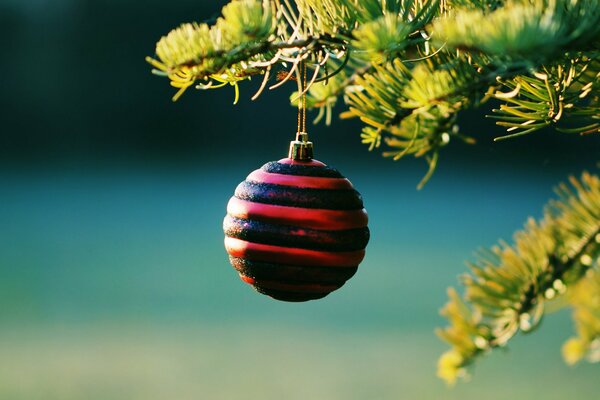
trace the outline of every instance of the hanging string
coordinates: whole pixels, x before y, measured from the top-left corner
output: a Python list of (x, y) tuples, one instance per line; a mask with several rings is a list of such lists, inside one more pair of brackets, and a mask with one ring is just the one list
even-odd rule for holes
[(306, 132), (306, 97), (307, 73), (307, 66), (305, 61), (302, 61), (299, 70), (298, 78), (300, 81), (298, 86), (299, 86), (300, 93), (303, 93), (300, 99), (298, 99), (298, 132)]
[(307, 104), (307, 98), (306, 93), (308, 88), (307, 73), (307, 66), (305, 60), (301, 60), (294, 68), (296, 73), (298, 89), (299, 90), (297, 98), (298, 104), (298, 128), (295, 140), (290, 143), (289, 153), (288, 154), (290, 159), (298, 161), (310, 161), (313, 157), (313, 144), (308, 139), (306, 122)]
[(302, 106), (302, 120), (303, 128), (302, 132), (307, 132), (306, 123), (306, 101), (307, 95), (306, 97), (307, 76), (307, 67), (306, 62), (303, 62), (303, 85)]
[[(297, 132), (303, 132), (302, 129), (302, 117), (303, 111), (302, 113), (303, 105), (303, 101), (301, 97), (299, 100), (298, 98), (298, 115)], [(296, 75), (298, 80), (300, 80), (300, 82), (298, 82), (298, 87), (299, 93), (302, 93), (303, 89), (301, 80), (300, 76), (302, 75), (299, 73)]]

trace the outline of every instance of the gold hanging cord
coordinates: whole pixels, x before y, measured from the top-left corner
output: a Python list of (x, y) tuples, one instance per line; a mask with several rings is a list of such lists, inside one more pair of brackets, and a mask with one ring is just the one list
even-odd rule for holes
[(297, 161), (310, 161), (313, 157), (313, 143), (308, 141), (308, 137), (306, 125), (306, 101), (307, 69), (306, 61), (302, 60), (298, 75), (299, 83), (299, 89), (301, 96), (298, 100), (298, 127), (296, 137), (296, 139), (290, 143), (289, 155), (288, 157)]

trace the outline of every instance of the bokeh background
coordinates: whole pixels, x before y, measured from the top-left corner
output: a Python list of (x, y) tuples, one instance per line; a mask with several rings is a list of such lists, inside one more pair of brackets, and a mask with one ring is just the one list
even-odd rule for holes
[(425, 162), (406, 159), (395, 163), (370, 152), (359, 143), (359, 122), (335, 120), (332, 127), (311, 127), (317, 158), (339, 168), (363, 194), (371, 220), (372, 240), (358, 273), (344, 288), (321, 301), (298, 304), (281, 303), (257, 294), (237, 279), (222, 247), (221, 224), (227, 201), (239, 181), (266, 161), (282, 158), (295, 131), (295, 110), (286, 104), (293, 85), (249, 101), (258, 82), (242, 85), (242, 101), (233, 107), (233, 89), (188, 93), (175, 105), (167, 81), (153, 76), (143, 57), (153, 54), (155, 40), (181, 22), (208, 19), (217, 15), (224, 1), (182, 0), (0, 0), (1, 131), (0, 136), (0, 399), (346, 399), (598, 399), (599, 365), (564, 366), (559, 346), (573, 332), (567, 312), (549, 316), (536, 334), (517, 338), (507, 352), (496, 352), (477, 366), (473, 381), (450, 390), (435, 377), (436, 358), (447, 347), (434, 336), (433, 329), (445, 323), (437, 314), (446, 299), (445, 288), (454, 284), (474, 250), (510, 236), (530, 216), (539, 216), (555, 184), (584, 169), (595, 170), (600, 142), (597, 137), (575, 137), (544, 131), (519, 140), (491, 143), (501, 131), (476, 111), (461, 118), (462, 131), (479, 139), (475, 147), (453, 142), (442, 154), (437, 173), (421, 192), (414, 188), (425, 171)]

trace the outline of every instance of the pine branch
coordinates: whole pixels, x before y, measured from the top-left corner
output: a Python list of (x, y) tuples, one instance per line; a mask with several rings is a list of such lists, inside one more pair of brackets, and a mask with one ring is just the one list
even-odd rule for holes
[(431, 30), (437, 34), (436, 42), (442, 42), (454, 49), (470, 52), (475, 52), (507, 59), (522, 59), (538, 64), (553, 60), (570, 51), (583, 51), (596, 49), (600, 40), (600, 9), (596, 0), (522, 0), (509, 2), (505, 5), (490, 12), (480, 9), (458, 9), (447, 18), (442, 18), (435, 21)]
[[(578, 288), (584, 276), (597, 273), (600, 261), (600, 180), (597, 176), (584, 173), (580, 181), (571, 178), (572, 189), (563, 184), (557, 189), (559, 200), (551, 201), (546, 208), (544, 218), (538, 223), (532, 219), (528, 221), (523, 231), (516, 232), (513, 246), (503, 243), (479, 254), (476, 262), (470, 265), (471, 273), (463, 277), (462, 282), (465, 287), (464, 300), (452, 288), (449, 292), (450, 300), (442, 310), (442, 315), (448, 318), (451, 325), (437, 332), (440, 337), (451, 344), (452, 348), (439, 359), (438, 375), (449, 383), (454, 383), (457, 378), (466, 376), (466, 367), (473, 363), (477, 357), (505, 344), (520, 331), (529, 332), (536, 328), (543, 316), (546, 303), (568, 293), (582, 293), (597, 300), (600, 293), (592, 287)], [(592, 347), (598, 332), (587, 310), (597, 304), (575, 295), (570, 297), (576, 309), (585, 310), (577, 312), (581, 337), (577, 343), (582, 348)], [(572, 343), (568, 351), (568, 360), (575, 360)]]
[(419, 186), (423, 185), (431, 175), (436, 165), (439, 150), (448, 144), (452, 137), (468, 140), (458, 134), (456, 119), (459, 111), (479, 101), (475, 95), (471, 98), (465, 95), (488, 83), (480, 81), (480, 75), (476, 69), (468, 60), (442, 53), (434, 58), (426, 60), (414, 67), (397, 59), (383, 66), (376, 66), (373, 73), (366, 74), (358, 79), (352, 89), (347, 91), (347, 102), (351, 108), (343, 117), (358, 116), (366, 125), (361, 135), (364, 144), (368, 144), (370, 150), (379, 147), (383, 141), (390, 148), (382, 154), (397, 160), (407, 155), (428, 157), (429, 172)]
[[(342, 97), (349, 108), (341, 117), (358, 116), (365, 124), (360, 137), (370, 150), (385, 144), (383, 154), (396, 160), (410, 154), (428, 160), (430, 176), (437, 162), (439, 151), (454, 137), (471, 141), (460, 134), (456, 120), (463, 109), (476, 107), (491, 96), (506, 102), (491, 116), (508, 129), (507, 138), (521, 136), (551, 125), (561, 132), (586, 134), (598, 132), (600, 125), (599, 79), (600, 9), (595, 0), (294, 0), (234, 0), (226, 6), (215, 24), (184, 24), (161, 39), (156, 48), (156, 59), (148, 58), (158, 75), (166, 75), (177, 90), (175, 101), (190, 87), (212, 89), (232, 85), (239, 94), (238, 83), (257, 75), (262, 76), (262, 83), (253, 100), (268, 86), (271, 78), (276, 75), (281, 81), (269, 87), (279, 87), (299, 71), (299, 62), (307, 63), (312, 73), (308, 90), (308, 106), (319, 111), (316, 120), (331, 122), (334, 107)], [(388, 83), (386, 87), (377, 84), (378, 78)], [(283, 74), (272, 73), (278, 68), (286, 70)], [(399, 74), (397, 79), (389, 78), (389, 74)], [(299, 94), (290, 96), (293, 104)]]
[[(278, 65), (283, 67), (287, 61), (295, 65), (304, 60), (322, 66), (330, 59), (348, 61), (351, 53), (356, 62), (350, 64), (361, 65), (370, 58), (381, 60), (401, 54), (410, 46), (426, 41), (414, 36), (432, 20), (437, 11), (437, 1), (396, 0), (381, 2), (377, 0), (360, 1), (356, 0), (297, 0), (295, 8), (287, 1), (234, 0), (223, 8), (223, 15), (213, 27), (206, 24), (184, 24), (161, 39), (156, 46), (157, 59), (148, 57), (147, 61), (155, 67), (155, 73), (167, 76), (173, 86), (180, 89), (174, 97), (175, 101), (190, 87), (198, 81), (203, 82), (196, 88), (203, 89), (221, 87), (229, 83), (233, 85), (254, 75), (264, 75), (267, 81), (271, 67)], [(322, 69), (326, 73), (313, 81), (329, 80), (326, 69)], [(382, 36), (386, 38), (384, 42), (378, 41)]]
[[(599, 110), (598, 105), (589, 95), (597, 92), (600, 85), (600, 59), (581, 55), (567, 59), (561, 63), (543, 68), (532, 76), (518, 76), (509, 80), (499, 82), (509, 91), (505, 93), (496, 92), (495, 97), (507, 103), (494, 110), (495, 114), (492, 118), (498, 119), (497, 125), (507, 127), (508, 135), (495, 139), (497, 140), (519, 136), (530, 133), (551, 125), (556, 125), (556, 129), (562, 132), (586, 134), (600, 132)], [(576, 122), (579, 126), (559, 126), (562, 121), (570, 123)]]
[(156, 52), (159, 60), (148, 57), (147, 61), (155, 67), (157, 73), (166, 75), (171, 81), (171, 85), (180, 89), (174, 97), (176, 101), (185, 90), (199, 81), (207, 82), (197, 88), (204, 89), (213, 88), (211, 79), (220, 83), (233, 85), (254, 75), (263, 74), (275, 63), (285, 61), (281, 58), (287, 49), (294, 53), (301, 54), (309, 49), (316, 53), (323, 52), (326, 47), (330, 51), (345, 47), (345, 41), (326, 34), (320, 35), (311, 35), (299, 38), (285, 34), (289, 27), (276, 20), (277, 10), (276, 3), (253, 0), (236, 0), (223, 7), (223, 17), (219, 18), (214, 26), (210, 27), (206, 24), (184, 24), (171, 32), (157, 43)]

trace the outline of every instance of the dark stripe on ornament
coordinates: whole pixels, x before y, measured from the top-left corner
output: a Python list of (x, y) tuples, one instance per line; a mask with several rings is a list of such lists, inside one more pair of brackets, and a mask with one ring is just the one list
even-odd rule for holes
[(296, 302), (312, 300), (321, 298), (338, 289), (344, 284), (334, 286), (314, 285), (292, 285), (270, 281), (255, 281), (254, 279), (241, 275), (240, 276), (241, 280), (251, 285), (259, 292), (270, 296), (276, 299), (280, 300)]
[(344, 284), (328, 285), (321, 283), (290, 283), (270, 280), (259, 280), (240, 274), (240, 278), (245, 282), (255, 287), (258, 287), (296, 293), (328, 293), (336, 290)]
[(266, 204), (270, 204), (315, 209), (354, 210), (363, 208), (363, 203), (360, 194), (355, 190), (339, 190), (296, 188), (292, 187), (272, 184), (244, 181), (238, 185), (235, 191), (235, 197), (244, 200)]
[(320, 299), (325, 297), (331, 292), (319, 293), (299, 293), (289, 292), (253, 286), (255, 290), (259, 293), (266, 295), (276, 300), (290, 302), (303, 302)]
[(262, 170), (267, 172), (288, 175), (320, 177), (341, 178), (345, 178), (340, 172), (333, 168), (326, 166), (298, 165), (299, 164), (284, 164), (274, 161), (263, 165)]
[(331, 231), (309, 229), (293, 226), (272, 224), (259, 221), (235, 218), (228, 215), (224, 218), (223, 228), (226, 235), (232, 237), (252, 242), (276, 245), (280, 246), (301, 248), (317, 250), (340, 251), (348, 251), (364, 249), (369, 241), (369, 229), (365, 227), (356, 229)]
[(357, 273), (358, 266), (348, 267), (310, 267), (252, 261), (247, 259), (233, 257), (229, 257), (231, 265), (242, 275), (253, 278), (257, 280), (266, 280), (286, 282), (291, 284), (296, 283), (317, 283), (336, 285), (341, 285)]
[(313, 159), (301, 161), (302, 160), (295, 160), (291, 159), (288, 157), (289, 158), (284, 158), (277, 161), (277, 162), (281, 164), (300, 165), (311, 166), (324, 167), (328, 166), (326, 164), (320, 161)]

